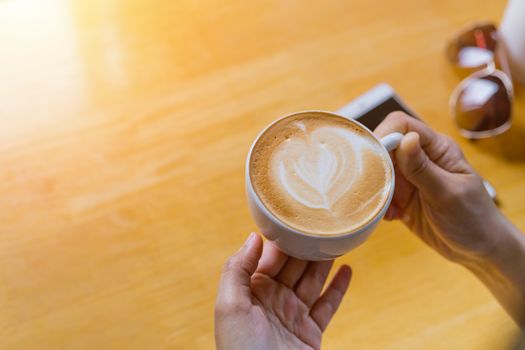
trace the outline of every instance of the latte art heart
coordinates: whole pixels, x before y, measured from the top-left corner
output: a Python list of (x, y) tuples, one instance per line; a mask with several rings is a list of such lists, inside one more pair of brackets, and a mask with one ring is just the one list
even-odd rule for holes
[(362, 176), (362, 153), (361, 148), (369, 146), (357, 135), (351, 132), (332, 127), (324, 127), (314, 130), (311, 134), (289, 139), (281, 145), (274, 155), (272, 168), (278, 175), (278, 180), (288, 195), (303, 205), (310, 208), (321, 208), (330, 211), (334, 203), (352, 188), (353, 182)]
[(253, 149), (250, 161), (250, 175), (253, 187), (262, 202), (271, 213), (288, 225), (306, 233), (323, 234), (336, 234), (350, 232), (374, 218), (386, 201), (390, 190), (391, 169), (389, 163), (388, 154), (375, 138), (361, 127), (343, 118), (331, 115), (326, 116), (320, 112), (286, 118), (273, 125), (260, 136)]

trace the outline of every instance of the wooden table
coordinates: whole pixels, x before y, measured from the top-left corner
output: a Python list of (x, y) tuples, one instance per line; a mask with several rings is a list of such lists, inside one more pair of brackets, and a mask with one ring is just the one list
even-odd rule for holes
[[(525, 137), (525, 97), (518, 95), (515, 126), (507, 137), (471, 144), (460, 137), (448, 113), (448, 95), (459, 80), (443, 57), (445, 41), (463, 25), (477, 19), (500, 20), (505, 1), (454, 0), (340, 1), (140, 1), (136, 0), (56, 1), (4, 0), (0, 4), (0, 349), (213, 349), (213, 307), (221, 265), (255, 227), (246, 207), (243, 166), (248, 147), (260, 129), (277, 117), (293, 111), (311, 108), (333, 110), (380, 82), (387, 81), (435, 128), (456, 138), (477, 170), (497, 187), (503, 211), (525, 231)], [(517, 329), (483, 286), (467, 270), (448, 262), (425, 246), (399, 223), (384, 223), (366, 244), (336, 262), (352, 264), (355, 273), (350, 292), (324, 338), (325, 349), (498, 349), (510, 342)]]

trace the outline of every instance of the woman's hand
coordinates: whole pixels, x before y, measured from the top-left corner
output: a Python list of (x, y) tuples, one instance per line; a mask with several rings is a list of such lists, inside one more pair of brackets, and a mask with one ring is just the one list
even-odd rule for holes
[(389, 219), (400, 219), (426, 243), (448, 259), (460, 263), (469, 269), (488, 287), (519, 325), (525, 328), (525, 260), (525, 236), (504, 217), (487, 194), (481, 179), (467, 162), (457, 144), (447, 136), (437, 133), (421, 122), (401, 112), (393, 112), (374, 131), (380, 138), (392, 132), (401, 132), (405, 135), (393, 156), (396, 170), (396, 184), (393, 201), (384, 218)]
[(374, 130), (379, 138), (393, 132), (399, 132), (406, 134), (394, 154), (396, 174), (396, 186), (392, 203), (385, 217), (387, 219), (400, 219), (425, 242), (448, 259), (459, 262), (477, 256), (483, 256), (491, 252), (499, 239), (497, 232), (504, 219), (484, 188), (482, 180), (467, 162), (458, 145), (450, 138), (434, 131), (421, 122), (401, 112), (393, 112)]
[(351, 278), (351, 269), (347, 266), (341, 267), (326, 290), (321, 294), (322, 289), (334, 261), (308, 262), (286, 256), (269, 242), (264, 243), (259, 235), (252, 233), (242, 248), (228, 260), (223, 269), (215, 310), (215, 332), (217, 348), (221, 350), (270, 349), (320, 349), (322, 335), (345, 294)]

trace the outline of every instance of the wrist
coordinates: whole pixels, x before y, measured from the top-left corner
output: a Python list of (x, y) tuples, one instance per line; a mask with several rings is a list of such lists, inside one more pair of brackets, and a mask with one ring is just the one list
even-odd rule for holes
[(525, 310), (525, 275), (523, 271), (525, 267), (525, 236), (505, 218), (501, 215), (504, 219), (499, 231), (494, 233), (498, 239), (495, 241), (493, 246), (482, 255), (472, 255), (464, 261), (463, 265), (478, 277), (489, 289), (507, 311), (514, 319), (520, 327), (525, 328), (525, 319), (522, 310)]
[(484, 228), (485, 232), (482, 236), (484, 240), (480, 245), (480, 250), (466, 257), (466, 263), (475, 264), (490, 264), (497, 267), (504, 266), (508, 267), (512, 266), (511, 262), (522, 261), (525, 256), (525, 238), (517, 228), (505, 217), (498, 211), (496, 215), (487, 224)]
[(471, 215), (469, 220), (464, 221), (460, 237), (465, 238), (456, 241), (454, 252), (451, 260), (467, 267), (490, 263), (495, 264), (504, 259), (509, 250), (513, 248), (518, 243), (520, 238), (517, 234), (517, 230), (503, 214), (494, 206), (488, 210), (484, 210)]

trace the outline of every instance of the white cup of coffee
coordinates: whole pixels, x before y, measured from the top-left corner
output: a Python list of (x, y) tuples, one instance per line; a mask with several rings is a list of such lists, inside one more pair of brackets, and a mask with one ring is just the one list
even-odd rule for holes
[(393, 196), (395, 181), (394, 167), (388, 152), (398, 147), (403, 135), (399, 133), (390, 134), (380, 140), (359, 122), (326, 111), (304, 111), (288, 115), (272, 123), (258, 135), (249, 152), (246, 163), (246, 187), (250, 211), (263, 235), (288, 255), (305, 260), (327, 260), (343, 255), (365, 241), (385, 214)]

